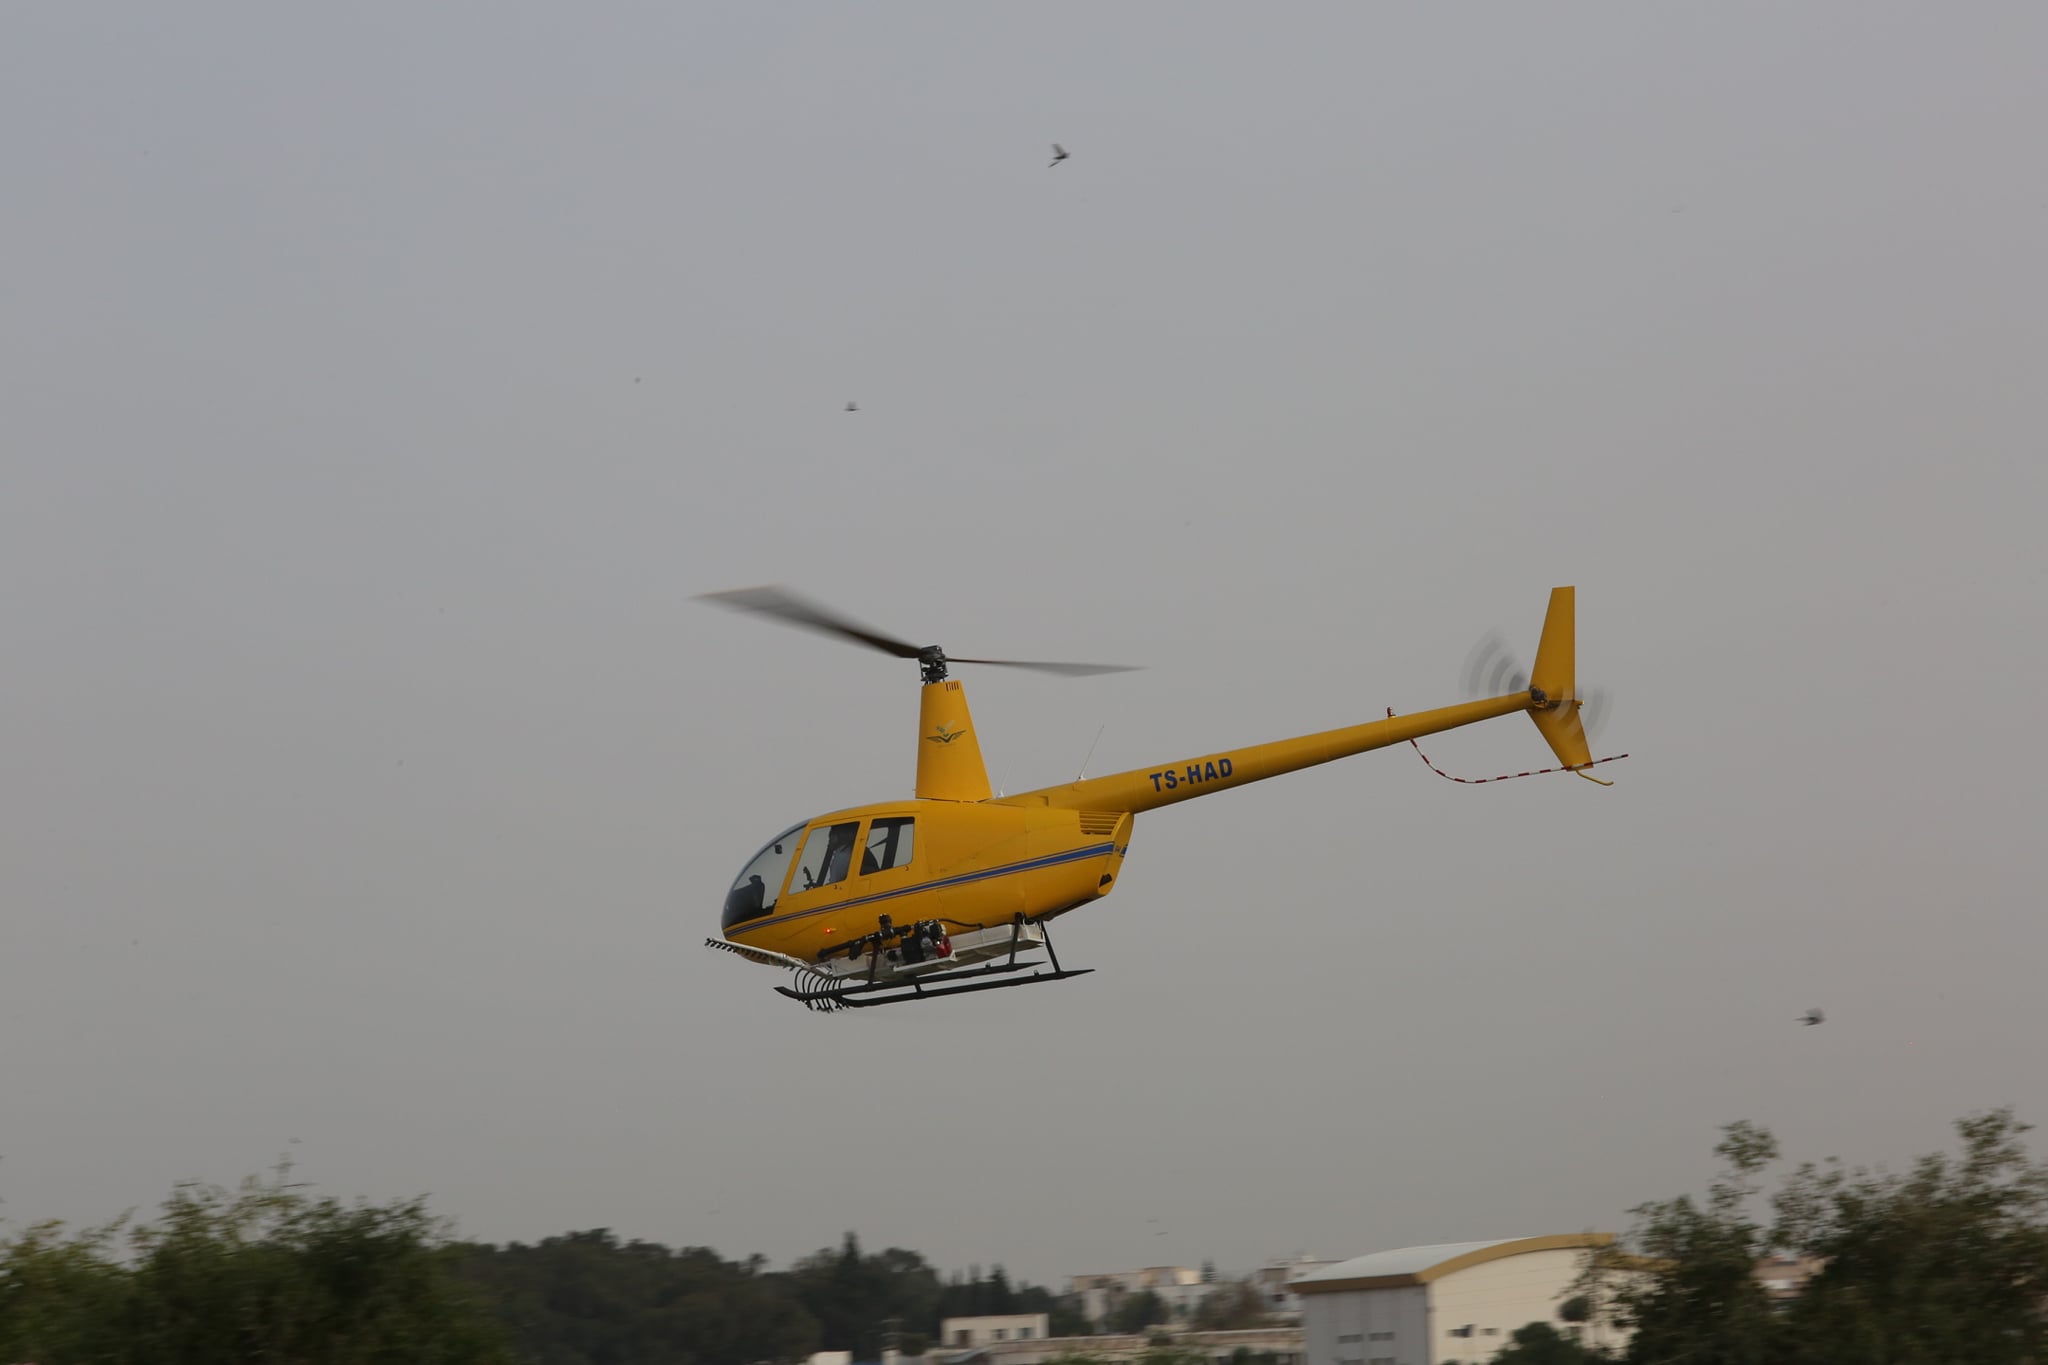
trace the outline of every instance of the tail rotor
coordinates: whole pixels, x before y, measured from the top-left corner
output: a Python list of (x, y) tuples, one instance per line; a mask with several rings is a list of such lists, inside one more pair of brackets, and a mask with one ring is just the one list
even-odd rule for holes
[[(1477, 641), (1468, 655), (1460, 675), (1463, 699), (1479, 700), (1527, 690), (1530, 685), (1530, 672), (1525, 662), (1507, 643), (1500, 631), (1491, 629)], [(1575, 687), (1575, 695), (1565, 699), (1577, 702), (1580, 721), (1590, 743), (1597, 743), (1611, 718), (1613, 698), (1611, 689), (1597, 685)]]

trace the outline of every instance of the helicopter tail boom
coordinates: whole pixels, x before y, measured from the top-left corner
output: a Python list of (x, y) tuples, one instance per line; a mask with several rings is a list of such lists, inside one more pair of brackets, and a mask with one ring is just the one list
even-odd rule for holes
[(1533, 708), (1532, 694), (1526, 691), (1228, 751), (1163, 765), (1153, 770), (1136, 770), (996, 799), (995, 804), (1044, 805), (1056, 808), (1137, 813), (1470, 724)]
[(1575, 589), (1567, 586), (1553, 589), (1536, 658), (1534, 676), (1505, 694), (1329, 731), (1204, 756), (1200, 758), (1086, 780), (997, 799), (998, 804), (1039, 805), (1079, 810), (1140, 812), (1518, 711), (1527, 711), (1564, 766), (1598, 783), (1586, 770), (1592, 763), (1575, 692)]

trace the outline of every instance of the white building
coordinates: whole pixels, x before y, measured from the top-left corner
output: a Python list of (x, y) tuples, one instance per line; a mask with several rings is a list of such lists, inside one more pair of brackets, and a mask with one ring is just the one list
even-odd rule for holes
[(1301, 1255), (1290, 1259), (1273, 1259), (1247, 1277), (1264, 1298), (1268, 1311), (1282, 1317), (1299, 1318), (1302, 1302), (1293, 1287), (1295, 1281), (1339, 1262)]
[(1772, 1256), (1759, 1261), (1754, 1268), (1755, 1277), (1773, 1303), (1783, 1303), (1801, 1297), (1809, 1281), (1826, 1269), (1826, 1258), (1807, 1256)]
[(1620, 1337), (1609, 1325), (1562, 1323), (1558, 1309), (1573, 1296), (1587, 1249), (1611, 1245), (1612, 1234), (1591, 1233), (1413, 1247), (1377, 1253), (1340, 1262), (1294, 1280), (1290, 1288), (1301, 1297), (1304, 1365), (1443, 1365), (1448, 1361), (1483, 1362), (1503, 1348), (1516, 1330), (1534, 1321), (1547, 1321), (1561, 1333), (1597, 1346), (1620, 1344)]
[(1099, 1326), (1106, 1326), (1127, 1297), (1150, 1291), (1160, 1297), (1172, 1322), (1185, 1322), (1204, 1296), (1219, 1286), (1204, 1282), (1199, 1271), (1181, 1266), (1159, 1266), (1130, 1271), (1074, 1276), (1069, 1278), (1069, 1292), (1079, 1297), (1082, 1314)]
[(947, 1318), (941, 1322), (940, 1348), (947, 1352), (977, 1348), (1000, 1342), (1044, 1340), (1049, 1336), (1049, 1315), (1041, 1313)]
[[(1114, 1365), (1137, 1365), (1153, 1350), (1156, 1338), (1141, 1333), (997, 1342), (965, 1350), (938, 1346), (920, 1361), (891, 1359), (885, 1352), (883, 1365), (1055, 1365), (1064, 1357), (1080, 1356)], [(1186, 1359), (1201, 1357), (1210, 1365), (1231, 1365), (1247, 1354), (1280, 1365), (1303, 1365), (1301, 1330), (1295, 1325), (1253, 1330), (1173, 1333), (1170, 1338), (1172, 1349)]]

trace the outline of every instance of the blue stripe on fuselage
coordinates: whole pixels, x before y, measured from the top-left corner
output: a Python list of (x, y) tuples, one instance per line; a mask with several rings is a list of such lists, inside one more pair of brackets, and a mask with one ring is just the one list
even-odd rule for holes
[(942, 878), (736, 926), (733, 934), (745, 934), (830, 911), (844, 910), (889, 899), (1015, 874), (1113, 852), (1114, 843), (1104, 843), (987, 869)]

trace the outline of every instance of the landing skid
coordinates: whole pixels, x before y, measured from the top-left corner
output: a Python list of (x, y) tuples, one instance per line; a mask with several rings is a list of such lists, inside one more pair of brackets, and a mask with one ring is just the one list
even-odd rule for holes
[[(859, 955), (832, 962), (808, 963), (779, 954), (709, 939), (706, 944), (792, 970), (798, 982), (775, 990), (817, 1012), (830, 1012), (1056, 981), (1090, 973), (1093, 969), (1063, 969), (1042, 922), (1018, 915), (1007, 929), (978, 930), (948, 941), (954, 959), (926, 957), (914, 962), (903, 961), (898, 951), (883, 952), (884, 942), (904, 943), (903, 931), (886, 926), (863, 960)], [(1019, 961), (1019, 954), (1044, 949), (1050, 963)]]
[[(1091, 973), (1095, 969), (1054, 969), (1050, 971), (1032, 971), (1027, 975), (1009, 975), (1043, 964), (1003, 963), (929, 974), (903, 981), (850, 984), (808, 990), (783, 986), (775, 987), (779, 994), (803, 1002), (808, 1008), (822, 1012), (861, 1008), (1056, 981)], [(946, 982), (959, 982), (963, 984), (939, 985)]]

